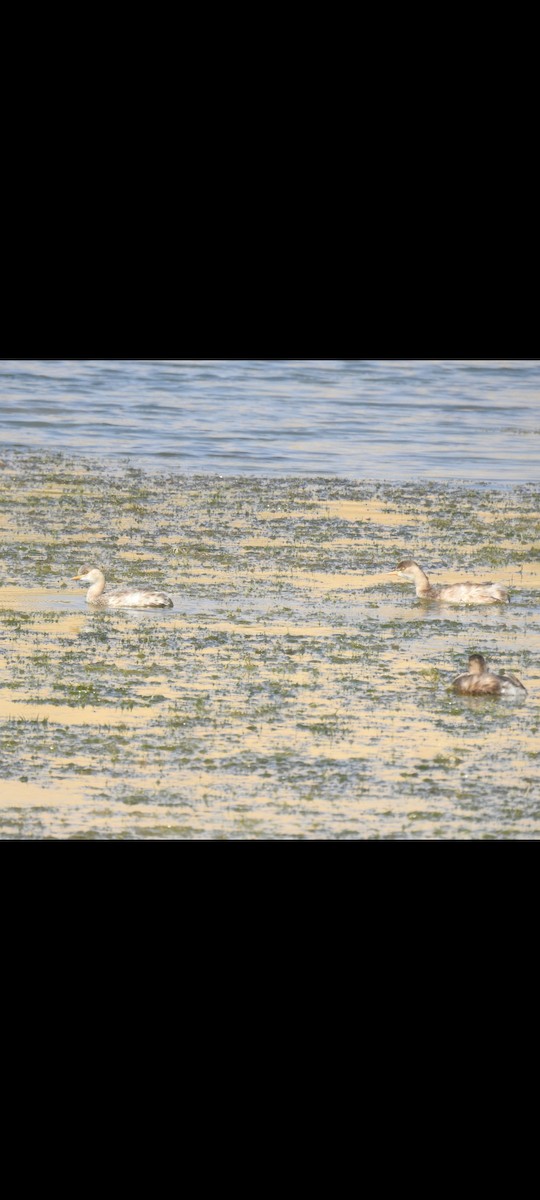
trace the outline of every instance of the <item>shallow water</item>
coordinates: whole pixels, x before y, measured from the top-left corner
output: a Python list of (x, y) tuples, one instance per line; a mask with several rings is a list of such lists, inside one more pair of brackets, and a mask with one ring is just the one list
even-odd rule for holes
[[(537, 838), (540, 818), (540, 362), (0, 362), (0, 838)], [(403, 557), (417, 557), (434, 582), (489, 578), (511, 586), (511, 604), (466, 609), (420, 603), (410, 585), (394, 581), (391, 569)], [(173, 610), (92, 612), (72, 576), (83, 566), (104, 566), (110, 586), (145, 584), (165, 590), (174, 598)], [(529, 689), (522, 703), (455, 697), (447, 685), (478, 649), (493, 668), (514, 671)]]
[(540, 363), (536, 361), (447, 362), (425, 361), (111, 361), (5, 361), (0, 363), (0, 444), (15, 449), (61, 450), (97, 455), (100, 463), (129, 457), (133, 465), (161, 469), (229, 474), (326, 474), (376, 480), (461, 479), (499, 483), (539, 479), (540, 454)]
[[(232, 476), (146, 471), (112, 461), (97, 473), (94, 457), (19, 451), (5, 454), (0, 480), (0, 838), (537, 838), (540, 832), (540, 487), (533, 483), (494, 488), (464, 484), (366, 482), (359, 479)], [(415, 555), (436, 583), (470, 575), (511, 585), (511, 604), (468, 609), (420, 603), (410, 585), (394, 581), (390, 571), (400, 559)], [(104, 566), (110, 586), (139, 583), (163, 588), (174, 597), (174, 610), (91, 612), (72, 576), (84, 564)], [(456, 697), (447, 688), (474, 649), (483, 651), (491, 667), (516, 672), (529, 690), (522, 704)]]

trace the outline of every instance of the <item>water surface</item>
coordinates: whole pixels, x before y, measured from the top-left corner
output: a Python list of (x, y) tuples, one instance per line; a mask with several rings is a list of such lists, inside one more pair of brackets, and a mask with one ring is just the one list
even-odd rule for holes
[(0, 442), (3, 448), (59, 450), (98, 455), (101, 461), (127, 457), (146, 468), (230, 474), (320, 474), (373, 479), (464, 479), (497, 483), (538, 480), (540, 441), (540, 361), (278, 361), (29, 361), (0, 362)]
[[(442, 483), (371, 483), (323, 478), (150, 474), (127, 465), (95, 471), (95, 459), (20, 451), (0, 475), (0, 838), (537, 838), (540, 834), (540, 487), (530, 483), (501, 488)], [(417, 601), (412, 585), (396, 581), (391, 568), (414, 552), (437, 584), (470, 575), (504, 583), (512, 589), (510, 604), (465, 608)], [(92, 611), (84, 599), (85, 588), (70, 578), (82, 564), (103, 564), (111, 586), (134, 584), (163, 588), (175, 599), (173, 609)], [(453, 676), (464, 671), (470, 652), (481, 650), (492, 668), (514, 671), (528, 688), (522, 704), (458, 697), (447, 689)]]
[[(0, 838), (64, 837), (131, 838), (527, 838), (540, 836), (540, 478), (540, 362), (119, 362), (0, 362)], [(417, 557), (436, 584), (468, 577), (503, 582), (512, 590), (510, 604), (460, 610), (418, 602), (411, 585), (397, 583), (391, 568), (406, 557)], [(174, 598), (173, 610), (92, 612), (72, 576), (84, 565), (102, 565), (110, 585), (158, 586)], [(447, 687), (479, 649), (493, 668), (516, 671), (528, 689), (522, 705), (457, 697)]]

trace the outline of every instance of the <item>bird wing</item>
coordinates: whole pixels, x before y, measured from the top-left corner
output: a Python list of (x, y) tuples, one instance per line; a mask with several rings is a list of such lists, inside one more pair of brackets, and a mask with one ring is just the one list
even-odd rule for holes
[(526, 689), (519, 679), (511, 673), (506, 671), (501, 671), (501, 678), (508, 680), (518, 687), (525, 691)]

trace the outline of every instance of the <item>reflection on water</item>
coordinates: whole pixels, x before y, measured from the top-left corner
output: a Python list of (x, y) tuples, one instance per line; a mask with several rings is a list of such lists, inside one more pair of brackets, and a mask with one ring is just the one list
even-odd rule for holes
[(498, 705), (514, 707), (523, 705), (527, 698), (527, 690), (522, 693), (513, 693), (504, 695), (468, 696), (459, 696), (460, 703), (471, 712), (478, 712), (482, 713), (490, 710), (492, 705)]
[(5, 361), (0, 364), (0, 437), (4, 447), (61, 450), (110, 457), (127, 456), (146, 465), (201, 472), (277, 474), (292, 473), (324, 474), (375, 479), (455, 478), (496, 483), (538, 479), (540, 440), (540, 363), (536, 361), (361, 361)]

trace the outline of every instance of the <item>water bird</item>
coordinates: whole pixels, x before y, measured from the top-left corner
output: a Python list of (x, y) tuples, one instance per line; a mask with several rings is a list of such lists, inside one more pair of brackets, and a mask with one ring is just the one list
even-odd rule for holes
[(509, 601), (508, 589), (501, 584), (488, 582), (476, 583), (467, 581), (450, 585), (431, 585), (424, 571), (414, 560), (407, 560), (398, 564), (392, 574), (399, 574), (414, 582), (417, 596), (424, 599), (439, 601), (454, 604), (484, 604)]
[(91, 585), (86, 593), (86, 601), (96, 607), (115, 607), (163, 608), (173, 606), (173, 600), (164, 593), (153, 589), (143, 588), (130, 588), (109, 592), (103, 595), (105, 584), (105, 574), (98, 568), (88, 569), (82, 568), (72, 579), (87, 582)]
[(523, 684), (512, 674), (504, 671), (500, 675), (487, 671), (485, 659), (481, 653), (475, 653), (469, 656), (469, 673), (457, 676), (451, 683), (452, 689), (456, 692), (467, 695), (523, 696), (527, 691)]

